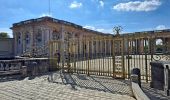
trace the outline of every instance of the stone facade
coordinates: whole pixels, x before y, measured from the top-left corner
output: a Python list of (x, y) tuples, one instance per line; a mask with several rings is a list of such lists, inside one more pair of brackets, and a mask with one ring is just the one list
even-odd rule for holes
[[(95, 53), (110, 53), (110, 48), (112, 44), (112, 40), (119, 40), (120, 37), (122, 41), (122, 42), (116, 41), (114, 47), (115, 45), (115, 52), (128, 52), (131, 54), (144, 54), (146, 50), (146, 52), (150, 52), (152, 53), (157, 51), (156, 40), (161, 38), (162, 42), (162, 51), (160, 52), (170, 52), (170, 46), (168, 45), (170, 42), (170, 30), (150, 31), (143, 32), (139, 32), (123, 34), (117, 36), (105, 34), (95, 31), (83, 28), (82, 26), (69, 22), (52, 18), (50, 17), (43, 17), (36, 19), (32, 19), (13, 24), (12, 30), (13, 30), (15, 53), (15, 55), (21, 56), (22, 55), (26, 52), (32, 52), (36, 51), (33, 49), (38, 48), (38, 49), (42, 48), (44, 53), (49, 54), (49, 49), (44, 49), (48, 46), (49, 41), (54, 41), (70, 39), (70, 40), (76, 38), (78, 39), (79, 43), (74, 44), (75, 51), (77, 50), (76, 54), (77, 53), (81, 54), (88, 53), (92, 54)], [(88, 38), (94, 37), (98, 37), (100, 38), (95, 40), (88, 43), (92, 46), (87, 46), (82, 43), (84, 43), (82, 40), (87, 37)], [(105, 37), (111, 37), (108, 41)], [(61, 48), (60, 44), (57, 48)], [(56, 48), (55, 46), (55, 50), (51, 49), (56, 52)], [(100, 48), (102, 44), (103, 48)]]
[(42, 47), (47, 45), (49, 41), (54, 40), (61, 40), (64, 35), (66, 35), (65, 36), (69, 34), (71, 36), (68, 38), (79, 38), (80, 40), (84, 37), (92, 37), (97, 35), (99, 36), (104, 34), (99, 32), (98, 32), (83, 28), (82, 26), (77, 25), (73, 23), (68, 22), (61, 20), (56, 19), (48, 17), (43, 17), (41, 18), (28, 20), (13, 24), (13, 27), (11, 28), (13, 31), (14, 40), (15, 46), (15, 55), (21, 55), (25, 52), (31, 51), (33, 47)]
[(0, 60), (0, 77), (1, 75), (5, 75), (10, 74), (8, 75), (15, 74), (22, 74), (23, 76), (24, 77), (32, 75), (36, 75), (47, 72), (50, 70), (49, 59), (47, 58), (31, 58), (29, 59), (23, 59), (7, 60)]
[[(162, 52), (165, 53), (170, 53), (170, 29), (164, 29), (166, 30), (161, 30), (147, 31), (141, 32), (129, 33), (123, 34), (120, 36), (124, 37), (125, 43), (124, 41), (125, 45), (125, 52), (129, 52), (135, 54), (143, 54), (145, 52), (153, 53), (158, 52), (158, 47), (161, 47), (162, 49), (161, 53)], [(161, 40), (161, 46), (158, 46), (157, 42), (159, 41), (157, 40)]]

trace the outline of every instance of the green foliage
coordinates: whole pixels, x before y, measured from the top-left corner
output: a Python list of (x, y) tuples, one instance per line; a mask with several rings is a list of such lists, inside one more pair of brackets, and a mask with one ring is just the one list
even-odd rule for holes
[(9, 38), (9, 37), (8, 33), (4, 32), (0, 32), (0, 38)]

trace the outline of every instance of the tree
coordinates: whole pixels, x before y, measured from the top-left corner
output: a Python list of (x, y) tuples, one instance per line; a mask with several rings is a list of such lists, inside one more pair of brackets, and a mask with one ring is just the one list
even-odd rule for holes
[(4, 32), (0, 32), (0, 38), (9, 38), (9, 37), (8, 33)]
[(116, 35), (120, 35), (119, 34), (122, 30), (123, 28), (120, 26), (116, 26), (113, 28), (113, 32), (117, 33), (116, 34)]

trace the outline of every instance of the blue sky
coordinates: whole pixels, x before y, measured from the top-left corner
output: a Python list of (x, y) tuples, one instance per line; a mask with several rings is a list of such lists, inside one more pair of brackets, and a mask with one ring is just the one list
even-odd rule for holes
[(64, 20), (72, 22), (80, 25), (87, 28), (107, 33), (113, 33), (112, 28), (117, 25), (119, 25), (123, 27), (123, 33), (129, 32), (144, 31), (160, 29), (166, 29), (170, 27), (170, 0), (51, 0), (51, 13), (49, 14), (49, 10), (48, 1), (50, 0), (0, 0), (0, 32), (8, 32), (12, 37), (12, 31), (9, 29), (12, 25), (14, 23), (25, 20), (33, 18), (36, 18), (44, 16), (51, 16), (55, 18)]

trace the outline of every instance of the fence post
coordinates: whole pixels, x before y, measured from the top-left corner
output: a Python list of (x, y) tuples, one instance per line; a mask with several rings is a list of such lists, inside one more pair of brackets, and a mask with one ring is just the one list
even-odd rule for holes
[(87, 59), (88, 57), (88, 73), (87, 73), (89, 77), (89, 67), (90, 67), (89, 63), (90, 53), (89, 55), (90, 51), (90, 40), (88, 40), (87, 46), (88, 44), (87, 48), (88, 46), (88, 52), (87, 57), (88, 55)]
[[(146, 77), (146, 81), (148, 84), (148, 71), (147, 58), (147, 54), (146, 45), (147, 47), (146, 38), (145, 41), (145, 68), (146, 74), (145, 72)], [(149, 45), (148, 48), (149, 49)], [(148, 50), (148, 51), (149, 51), (150, 50)]]
[(124, 37), (123, 35), (122, 44), (122, 68), (123, 74), (123, 78), (125, 78), (125, 67), (124, 58), (125, 60), (124, 55), (124, 50), (125, 49), (124, 45), (125, 47), (124, 42), (125, 44), (124, 40), (125, 42)]
[(113, 77), (115, 77), (115, 50), (114, 45), (115, 47), (114, 43), (114, 39), (113, 37), (112, 44), (113, 42), (112, 47), (112, 58), (113, 70)]
[(170, 77), (169, 74), (169, 67), (170, 66), (166, 65), (164, 67), (164, 82), (165, 86), (164, 84), (164, 89), (166, 96), (169, 96), (170, 94), (169, 87), (170, 89), (169, 84), (170, 84), (169, 81), (170, 80), (169, 77)]
[[(130, 53), (129, 46), (129, 37), (128, 39), (128, 43), (127, 52), (128, 56), (127, 54), (126, 58), (128, 61), (128, 77), (130, 80), (130, 62), (129, 58), (130, 60), (129, 51)], [(131, 46), (131, 45), (130, 44), (130, 46)]]

